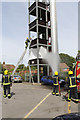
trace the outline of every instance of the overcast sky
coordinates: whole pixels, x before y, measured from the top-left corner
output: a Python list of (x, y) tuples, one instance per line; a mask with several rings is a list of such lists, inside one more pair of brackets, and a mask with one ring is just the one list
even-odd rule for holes
[[(15, 64), (17, 63), (24, 50), (25, 46), (25, 42), (26, 38), (28, 35), (28, 7), (27, 2), (2, 2), (2, 61), (5, 61), (6, 63)], [(57, 15), (58, 33), (58, 39), (59, 53), (65, 53), (70, 55), (74, 57), (76, 56), (78, 49), (78, 3), (76, 2), (57, 2)], [(27, 56), (26, 56), (23, 62), (24, 63), (26, 63)]]

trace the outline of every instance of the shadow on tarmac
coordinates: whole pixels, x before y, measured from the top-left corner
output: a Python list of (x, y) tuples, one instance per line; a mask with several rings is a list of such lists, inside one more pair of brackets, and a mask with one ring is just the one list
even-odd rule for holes
[(16, 94), (14, 92), (11, 92), (11, 97), (12, 97)]

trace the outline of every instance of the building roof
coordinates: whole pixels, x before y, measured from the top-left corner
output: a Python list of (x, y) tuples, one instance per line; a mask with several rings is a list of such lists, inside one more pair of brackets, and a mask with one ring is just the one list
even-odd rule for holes
[(63, 69), (65, 68), (69, 69), (69, 65), (68, 67), (66, 63), (61, 63), (60, 62), (59, 67)]
[(15, 66), (10, 64), (3, 64), (3, 68), (8, 69), (6, 70), (10, 70), (14, 68), (15, 68)]

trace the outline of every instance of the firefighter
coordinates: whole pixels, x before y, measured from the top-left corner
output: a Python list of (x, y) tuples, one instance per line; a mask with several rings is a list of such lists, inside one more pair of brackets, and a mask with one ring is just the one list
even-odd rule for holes
[(30, 39), (29, 41), (28, 36), (25, 42), (26, 46), (25, 48), (29, 47), (28, 46), (28, 42), (30, 42)]
[(8, 91), (8, 98), (11, 98), (10, 87), (12, 85), (11, 76), (8, 75), (8, 70), (5, 70), (4, 73), (3, 77), (2, 75), (2, 80), (3, 92), (3, 97), (6, 98), (7, 96), (6, 92)]
[(54, 76), (53, 79), (53, 88), (52, 95), (55, 95), (56, 93), (56, 96), (59, 96), (59, 81), (58, 72), (56, 71)]
[(67, 81), (68, 87), (68, 101), (70, 102), (71, 101), (72, 93), (74, 92), (75, 101), (78, 102), (79, 101), (78, 98), (77, 90), (76, 79), (73, 75), (73, 71), (70, 71), (68, 72), (69, 76)]

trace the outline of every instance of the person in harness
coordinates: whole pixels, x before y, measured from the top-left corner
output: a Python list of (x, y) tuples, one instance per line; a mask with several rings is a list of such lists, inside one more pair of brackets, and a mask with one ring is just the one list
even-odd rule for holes
[(6, 95), (8, 89), (8, 98), (11, 98), (10, 87), (12, 85), (11, 76), (8, 75), (8, 70), (5, 70), (4, 73), (4, 75), (2, 75), (2, 80), (3, 92), (3, 97), (6, 98), (7, 97), (7, 93)]
[(71, 100), (72, 94), (74, 91), (74, 97), (76, 102), (80, 101), (78, 99), (78, 98), (77, 90), (76, 79), (73, 75), (73, 71), (70, 71), (68, 72), (69, 76), (67, 80), (68, 88), (68, 100), (70, 103)]
[(27, 37), (25, 42), (26, 46), (25, 48), (29, 47), (28, 46), (28, 42), (29, 42), (31, 41), (27, 38), (29, 37)]
[(53, 79), (53, 88), (52, 95), (60, 96), (59, 95), (59, 81), (58, 72), (56, 71), (54, 76)]

